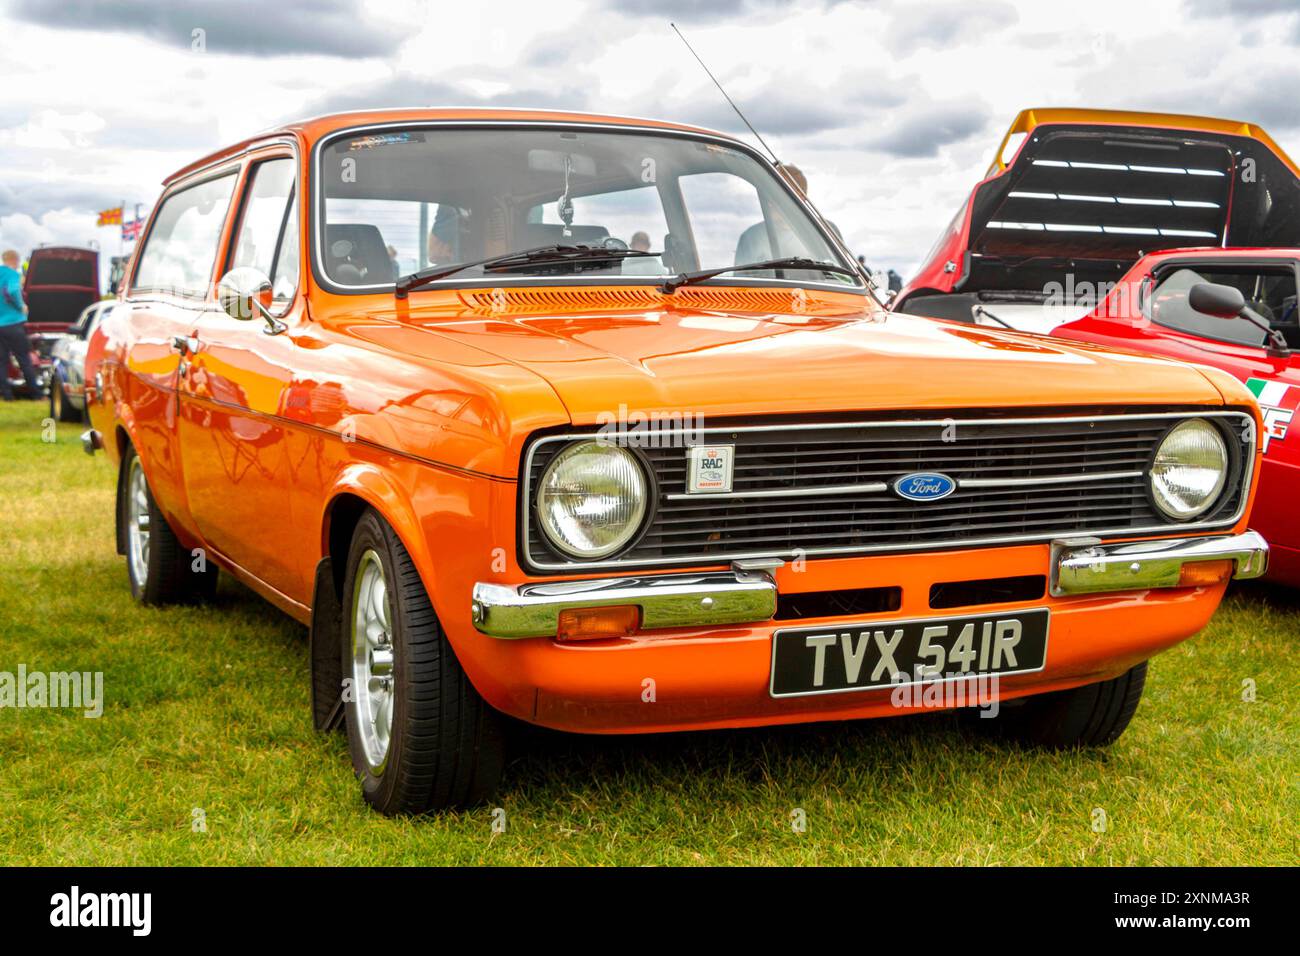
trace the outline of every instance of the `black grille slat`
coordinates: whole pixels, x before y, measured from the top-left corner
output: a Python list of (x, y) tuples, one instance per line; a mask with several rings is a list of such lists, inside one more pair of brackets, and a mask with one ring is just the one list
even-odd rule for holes
[[(1157, 443), (1177, 419), (1167, 416), (1109, 418), (1103, 414), (1033, 421), (964, 423), (960, 417), (901, 426), (827, 423), (810, 428), (746, 430), (745, 425), (709, 431), (708, 441), (735, 446), (733, 495), (685, 496), (687, 464), (684, 447), (641, 447), (638, 452), (654, 471), (658, 495), (653, 518), (632, 548), (609, 563), (628, 566), (719, 561), (742, 554), (886, 553), (925, 547), (961, 547), (991, 539), (1043, 540), (1055, 536), (1179, 526), (1162, 517), (1148, 500), (1145, 474)], [(891, 484), (905, 474), (924, 471), (942, 472), (960, 482), (954, 495), (932, 502), (911, 502), (886, 491), (834, 493), (817, 489), (865, 484)], [(1235, 481), (1218, 505), (1197, 524), (1229, 520), (1241, 507), (1240, 455), (1234, 447)], [(540, 533), (529, 535), (528, 557), (539, 566), (575, 565), (550, 551)], [(529, 480), (532, 488), (564, 441), (544, 442), (532, 456)], [(960, 487), (962, 480), (1058, 479), (1048, 483), (994, 487)], [(746, 492), (806, 489), (809, 494), (755, 496)], [(1240, 431), (1240, 423), (1225, 419), (1225, 439)], [(944, 441), (945, 430), (955, 421), (956, 441)]]

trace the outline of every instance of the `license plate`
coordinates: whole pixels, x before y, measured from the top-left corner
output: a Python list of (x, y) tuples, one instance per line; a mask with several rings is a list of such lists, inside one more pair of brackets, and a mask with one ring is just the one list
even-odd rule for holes
[(869, 623), (834, 624), (782, 629), (774, 633), (770, 696), (781, 697), (850, 692), (992, 674), (1009, 675), (1038, 671), (1044, 668), (1049, 624), (1049, 610), (1043, 608), (997, 614)]

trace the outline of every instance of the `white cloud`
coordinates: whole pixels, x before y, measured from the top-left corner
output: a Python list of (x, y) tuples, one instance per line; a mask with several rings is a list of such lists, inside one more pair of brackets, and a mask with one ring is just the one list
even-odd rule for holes
[[(1300, 146), (1300, 116), (1293, 107), (1300, 19), (1278, 0), (1233, 0), (1226, 13), (1206, 0), (1090, 0), (1089, 4), (989, 3), (725, 0), (704, 12), (682, 0), (657, 5), (620, 0), (446, 4), (420, 0), (298, 0), (276, 4), (130, 0), (126, 7), (73, 2), (39, 6), (19, 0), (0, 10), (0, 34), (6, 38), (0, 81), (9, 94), (0, 106), (0, 245), (97, 239), (116, 252), (116, 231), (93, 227), (93, 212), (119, 201), (153, 203), (162, 177), (213, 148), (313, 110), (394, 104), (556, 106), (696, 122), (745, 132), (667, 23), (674, 20), (781, 156), (806, 170), (813, 199), (871, 264), (910, 273), (985, 170), (1002, 131), (1020, 109), (1035, 106), (1089, 106), (1219, 114), (1262, 123), (1285, 145)], [(193, 50), (191, 26), (207, 26), (206, 52)]]

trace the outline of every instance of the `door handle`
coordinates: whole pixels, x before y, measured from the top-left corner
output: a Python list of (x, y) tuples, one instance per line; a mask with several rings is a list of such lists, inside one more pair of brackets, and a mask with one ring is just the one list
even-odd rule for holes
[(200, 343), (196, 336), (174, 336), (172, 340), (172, 348), (183, 356), (189, 356), (194, 354), (200, 349)]

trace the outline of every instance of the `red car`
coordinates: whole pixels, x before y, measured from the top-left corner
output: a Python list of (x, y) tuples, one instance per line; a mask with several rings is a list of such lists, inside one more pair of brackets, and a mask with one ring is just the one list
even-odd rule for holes
[(1300, 434), (1289, 434), (1300, 396), (1300, 323), (1297, 313), (1297, 278), (1300, 274), (1300, 171), (1266, 133), (1251, 124), (1195, 117), (1077, 110), (1023, 111), (1009, 130), (988, 176), (979, 184), (918, 273), (891, 304), (894, 311), (994, 327), (1006, 327), (1214, 366), (1243, 381), (1259, 401), (1268, 433), (1259, 490), (1251, 523), (1272, 545), (1269, 578), (1300, 587), (1300, 522), (1293, 498), (1300, 476)]
[[(23, 282), (23, 295), (28, 307), (26, 327), (32, 345), (33, 365), (42, 388), (49, 383), (52, 365), (51, 353), (55, 343), (66, 336), (85, 310), (100, 299), (98, 252), (92, 249), (60, 246), (43, 246), (32, 251)], [(10, 377), (17, 387), (24, 387), (16, 362), (11, 361)]]

